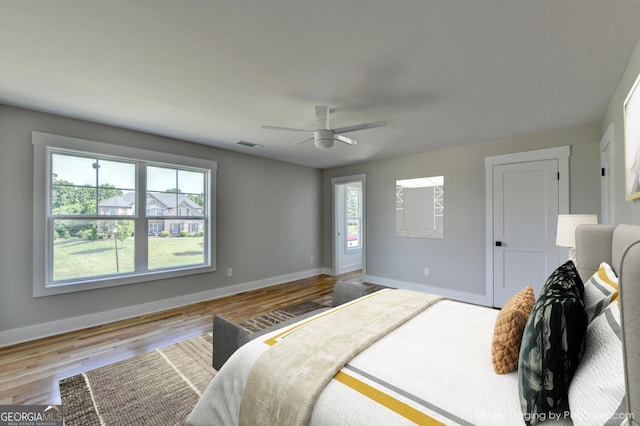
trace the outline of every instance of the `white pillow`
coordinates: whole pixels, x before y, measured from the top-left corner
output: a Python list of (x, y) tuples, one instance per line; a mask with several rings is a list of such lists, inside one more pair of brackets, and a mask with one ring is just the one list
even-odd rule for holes
[(603, 262), (598, 269), (589, 280), (584, 283), (584, 295), (583, 299), (588, 320), (588, 324), (595, 318), (613, 301), (618, 297), (618, 279), (612, 269), (607, 263)]
[(612, 303), (588, 325), (585, 346), (585, 351), (571, 383), (568, 394), (569, 406), (574, 426), (585, 425), (615, 425), (624, 424), (626, 408), (624, 371), (622, 347), (622, 334), (619, 308), (617, 303)]

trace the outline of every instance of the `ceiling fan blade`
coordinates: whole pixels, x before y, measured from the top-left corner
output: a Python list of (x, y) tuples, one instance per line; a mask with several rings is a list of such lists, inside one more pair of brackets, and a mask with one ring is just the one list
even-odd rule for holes
[(315, 130), (303, 129), (293, 128), (276, 126), (264, 125), (260, 126), (264, 129), (277, 130), (289, 131), (302, 132), (312, 132)]
[(314, 140), (314, 136), (312, 135), (294, 143), (291, 145), (298, 145), (307, 142), (312, 141)]
[(361, 124), (348, 126), (332, 129), (335, 133), (344, 133), (356, 131), (366, 129), (382, 127), (388, 126), (386, 121), (378, 121), (376, 122), (365, 123)]
[(315, 106), (315, 110), (316, 114), (318, 129), (329, 129), (329, 107), (327, 106)]
[(355, 145), (359, 143), (357, 141), (339, 134), (335, 134), (334, 137), (335, 139), (339, 141), (350, 145)]

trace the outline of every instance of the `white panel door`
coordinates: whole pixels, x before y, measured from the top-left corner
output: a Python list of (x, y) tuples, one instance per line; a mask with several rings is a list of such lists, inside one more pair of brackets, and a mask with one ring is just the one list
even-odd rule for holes
[(554, 159), (500, 165), (496, 165), (493, 170), (494, 256), (494, 286), (493, 305), (499, 308), (511, 297), (525, 286), (532, 285), (537, 297), (547, 277), (558, 265), (558, 248), (555, 244), (556, 226), (559, 204), (558, 161)]

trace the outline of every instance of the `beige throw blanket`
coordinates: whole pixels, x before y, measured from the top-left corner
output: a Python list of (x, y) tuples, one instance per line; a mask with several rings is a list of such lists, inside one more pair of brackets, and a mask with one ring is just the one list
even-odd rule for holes
[(262, 354), (254, 364), (249, 374), (240, 408), (240, 426), (307, 425), (317, 398), (331, 378), (356, 355), (373, 343), (442, 298), (437, 296), (405, 290), (383, 290), (336, 309), (315, 320), (309, 320), (291, 332), (287, 330), (281, 340), (270, 339), (265, 342), (273, 346)]

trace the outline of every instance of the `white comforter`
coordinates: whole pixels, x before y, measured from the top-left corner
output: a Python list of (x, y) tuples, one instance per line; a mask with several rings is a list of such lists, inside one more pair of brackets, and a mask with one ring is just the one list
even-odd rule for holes
[[(523, 425), (518, 401), (517, 374), (496, 375), (493, 370), (491, 360), (491, 342), (497, 310), (451, 301), (440, 301), (380, 340), (358, 355), (329, 383), (321, 394), (313, 411), (310, 425), (407, 425), (412, 424)], [(269, 346), (263, 343), (270, 335), (250, 342), (232, 356), (211, 383), (187, 420), (188, 425), (237, 425), (240, 405), (245, 384), (253, 363)], [(572, 424), (567, 418), (560, 424)]]

